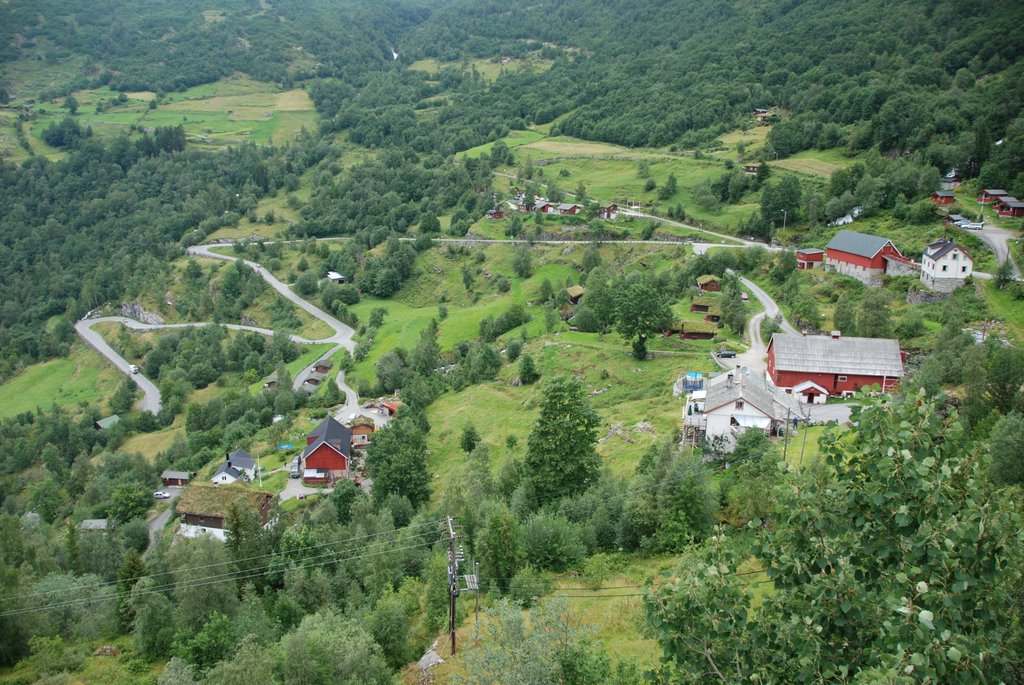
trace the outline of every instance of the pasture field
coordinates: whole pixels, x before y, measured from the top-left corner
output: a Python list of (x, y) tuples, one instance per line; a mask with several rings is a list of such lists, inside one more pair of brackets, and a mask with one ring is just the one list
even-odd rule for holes
[(538, 55), (532, 54), (523, 59), (514, 59), (510, 62), (503, 65), (498, 58), (485, 59), (481, 58), (456, 62), (443, 62), (434, 58), (427, 58), (416, 61), (409, 65), (410, 69), (425, 72), (429, 74), (436, 74), (446, 69), (455, 68), (465, 72), (475, 69), (485, 80), (494, 81), (504, 72), (527, 70), (542, 72), (548, 70), (552, 66), (553, 62), (549, 60), (541, 59)]
[[(241, 76), (233, 76), (213, 83), (194, 87), (185, 91), (167, 94), (154, 110), (149, 108), (155, 94), (148, 92), (126, 93), (127, 99), (124, 103), (110, 103), (119, 94), (105, 87), (73, 93), (79, 105), (75, 118), (80, 125), (91, 127), (96, 137), (110, 137), (127, 132), (136, 132), (158, 127), (182, 126), (190, 143), (206, 147), (253, 142), (260, 144), (279, 144), (290, 141), (304, 128), (314, 128), (318, 120), (314, 104), (302, 88), (282, 91), (273, 84), (260, 82)], [(38, 143), (42, 154), (60, 154), (42, 143), (42, 133), (49, 126), (68, 115), (61, 99), (32, 106), (36, 117), (28, 131), (34, 146)]]
[(45, 411), (54, 405), (59, 407), (95, 403), (105, 406), (105, 399), (114, 393), (123, 376), (109, 365), (103, 362), (101, 357), (83, 344), (76, 341), (69, 356), (29, 366), (17, 375), (0, 385), (0, 418), (6, 418), (24, 412), (32, 412), (38, 408)]

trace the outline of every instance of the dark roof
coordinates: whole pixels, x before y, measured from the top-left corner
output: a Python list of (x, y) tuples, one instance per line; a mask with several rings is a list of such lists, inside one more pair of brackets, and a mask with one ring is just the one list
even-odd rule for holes
[(964, 248), (957, 245), (954, 242), (946, 240), (938, 240), (926, 246), (924, 253), (930, 259), (937, 260), (951, 251), (956, 248), (960, 249), (964, 254), (968, 254)]
[(788, 335), (776, 333), (772, 337), (769, 347), (774, 347), (775, 368), (780, 371), (791, 371), (813, 373), (883, 376), (898, 378), (904, 375), (902, 359), (898, 341), (893, 339), (845, 337)]
[(237, 468), (227, 462), (222, 462), (215, 471), (211, 478), (214, 479), (223, 473), (225, 473), (236, 480), (242, 477), (242, 472)]
[(317, 361), (314, 365), (314, 367), (319, 367), (321, 366), (328, 369), (332, 368), (333, 364), (333, 360), (329, 359), (322, 359)]
[(351, 430), (340, 423), (332, 417), (326, 417), (306, 438), (314, 438), (307, 446), (303, 454), (304, 458), (310, 454), (321, 445), (326, 443), (345, 456), (350, 457), (352, 435)]
[(823, 254), (824, 250), (817, 248), (800, 248), (796, 250), (796, 254), (809, 254), (807, 255), (816, 254)]
[(243, 449), (237, 449), (227, 456), (227, 461), (231, 463), (232, 466), (241, 469), (253, 469), (255, 466), (255, 460), (252, 455)]
[(873, 258), (887, 244), (892, 242), (886, 238), (844, 230), (842, 230), (827, 244), (827, 249), (841, 251), (869, 258)]
[(932, 195), (936, 195), (940, 197), (955, 197), (955, 195), (952, 191), (942, 190), (934, 191)]

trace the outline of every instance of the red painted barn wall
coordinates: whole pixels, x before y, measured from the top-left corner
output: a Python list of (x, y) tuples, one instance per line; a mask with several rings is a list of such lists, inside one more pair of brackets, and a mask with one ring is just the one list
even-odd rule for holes
[(343, 471), (347, 470), (347, 459), (326, 444), (319, 447), (308, 456), (305, 461), (305, 468), (310, 469), (325, 469), (329, 471)]
[[(770, 347), (768, 354), (768, 372), (775, 386), (782, 388), (790, 388), (809, 380), (828, 390), (833, 395), (849, 391), (854, 392), (866, 387), (877, 385), (881, 388), (884, 382), (884, 390), (891, 391), (898, 385), (898, 378), (867, 375), (815, 373), (796, 371), (778, 371), (775, 366), (774, 347)], [(847, 379), (840, 382), (839, 375), (844, 375)]]
[(871, 269), (884, 269), (885, 264), (883, 256), (885, 249), (881, 251), (872, 259), (832, 248), (828, 249), (828, 257), (835, 260)]

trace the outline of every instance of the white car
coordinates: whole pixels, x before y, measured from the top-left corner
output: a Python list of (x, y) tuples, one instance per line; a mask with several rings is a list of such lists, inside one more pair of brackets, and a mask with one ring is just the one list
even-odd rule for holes
[(135, 374), (139, 373), (139, 368), (138, 366), (134, 364), (129, 364), (128, 368), (131, 374)]
[(157, 491), (153, 493), (154, 498), (162, 500), (171, 498), (171, 496), (168, 492), (164, 491)]

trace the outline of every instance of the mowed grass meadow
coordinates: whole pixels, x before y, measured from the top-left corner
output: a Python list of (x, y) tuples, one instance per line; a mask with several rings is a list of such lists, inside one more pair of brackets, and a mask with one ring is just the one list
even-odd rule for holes
[[(195, 145), (212, 148), (249, 142), (261, 144), (280, 144), (291, 140), (302, 128), (313, 129), (318, 120), (314, 104), (304, 89), (281, 90), (275, 85), (236, 75), (213, 83), (166, 95), (154, 110), (149, 105), (156, 95), (150, 92), (126, 92), (127, 102), (106, 107), (101, 113), (96, 111), (97, 106), (117, 97), (118, 93), (105, 87), (73, 93), (79, 107), (74, 117), (80, 125), (91, 127), (96, 137), (110, 137), (133, 130), (182, 125), (185, 130), (188, 141)], [(41, 154), (58, 157), (62, 152), (43, 144), (42, 133), (47, 127), (69, 115), (60, 99), (32, 106), (37, 117), (27, 129), (33, 147)], [(0, 135), (7, 135), (6, 130), (0, 129)]]
[(45, 411), (55, 405), (59, 407), (95, 403), (106, 406), (106, 399), (114, 393), (123, 376), (83, 343), (75, 342), (69, 356), (30, 366), (0, 386), (0, 418), (6, 418), (24, 412), (34, 412), (37, 408)]

